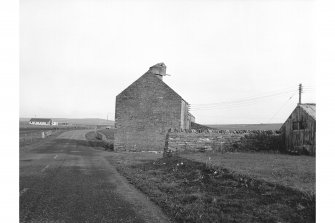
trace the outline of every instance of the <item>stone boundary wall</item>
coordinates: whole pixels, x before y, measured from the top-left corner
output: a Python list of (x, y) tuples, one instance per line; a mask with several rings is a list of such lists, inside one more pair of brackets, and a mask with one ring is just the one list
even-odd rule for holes
[(212, 151), (223, 152), (246, 151), (282, 151), (282, 139), (279, 131), (265, 130), (207, 130), (203, 131), (199, 130), (184, 130), (170, 129), (166, 136), (164, 154), (171, 154), (181, 152), (197, 152)]

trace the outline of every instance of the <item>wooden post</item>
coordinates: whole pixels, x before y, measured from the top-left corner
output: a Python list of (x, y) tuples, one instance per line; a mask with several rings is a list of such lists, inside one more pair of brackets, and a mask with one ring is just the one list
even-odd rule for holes
[(299, 106), (301, 103), (301, 98), (302, 88), (302, 84), (299, 84)]
[[(299, 84), (299, 104), (297, 105), (302, 105), (301, 104), (301, 98), (302, 84)], [(300, 106), (299, 106), (298, 111), (298, 130), (300, 130)]]

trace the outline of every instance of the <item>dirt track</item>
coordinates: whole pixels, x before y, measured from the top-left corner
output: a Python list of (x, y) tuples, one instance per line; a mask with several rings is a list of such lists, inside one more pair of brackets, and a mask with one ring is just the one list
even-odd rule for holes
[(52, 137), (46, 139), (41, 143), (31, 145), (20, 153), (20, 222), (169, 222), (168, 218), (165, 216), (159, 208), (149, 201), (147, 197), (138, 191), (125, 180), (105, 158), (113, 153), (103, 151), (90, 147), (85, 138), (85, 134), (91, 130), (74, 130), (63, 133), (56, 138)]

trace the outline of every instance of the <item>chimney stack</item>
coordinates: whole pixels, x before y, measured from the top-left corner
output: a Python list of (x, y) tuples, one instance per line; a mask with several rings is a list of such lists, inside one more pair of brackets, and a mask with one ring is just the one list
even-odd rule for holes
[(155, 74), (156, 76), (162, 80), (162, 77), (166, 75), (166, 65), (163, 63), (157, 63), (157, 64), (151, 67), (150, 67), (149, 71)]

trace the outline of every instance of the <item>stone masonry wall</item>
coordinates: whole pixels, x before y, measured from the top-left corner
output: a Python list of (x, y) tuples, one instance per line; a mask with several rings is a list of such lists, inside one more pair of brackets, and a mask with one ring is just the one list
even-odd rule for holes
[(165, 150), (165, 154), (172, 154), (182, 152), (194, 152), (215, 151), (219, 152), (240, 151), (281, 151), (282, 149), (281, 135), (277, 132), (273, 131), (249, 131), (241, 130), (229, 131), (225, 130), (221, 131), (197, 131), (193, 130), (189, 131), (172, 130), (166, 135)]
[(121, 151), (125, 150), (130, 151), (160, 150), (163, 151), (167, 131), (171, 128), (180, 128), (181, 112), (181, 97), (178, 95), (153, 73), (147, 72), (141, 77), (116, 97), (115, 116), (115, 136), (114, 147), (116, 151)]

